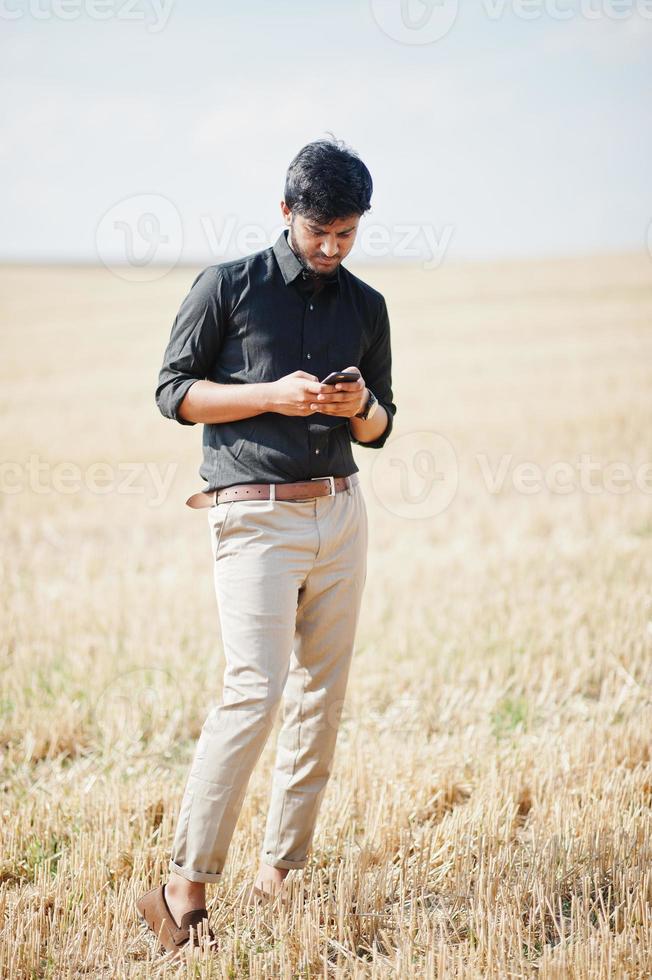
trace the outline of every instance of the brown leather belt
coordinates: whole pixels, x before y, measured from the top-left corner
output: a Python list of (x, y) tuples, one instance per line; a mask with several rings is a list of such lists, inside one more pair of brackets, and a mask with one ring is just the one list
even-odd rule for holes
[(336, 493), (358, 484), (359, 480), (358, 472), (342, 477), (318, 477), (305, 481), (270, 484), (260, 483), (235, 485), (207, 492), (203, 491), (194, 494), (186, 501), (186, 505), (194, 509), (213, 506), (220, 503), (236, 500), (262, 500), (266, 499), (287, 500), (302, 500)]

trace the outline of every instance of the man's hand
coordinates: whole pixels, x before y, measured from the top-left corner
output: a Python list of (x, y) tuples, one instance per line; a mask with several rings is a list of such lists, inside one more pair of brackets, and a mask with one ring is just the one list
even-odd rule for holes
[(310, 408), (325, 414), (351, 418), (362, 411), (368, 400), (368, 393), (364, 380), (357, 367), (351, 366), (344, 369), (345, 371), (358, 374), (358, 380), (354, 382), (340, 382), (335, 385), (319, 385), (322, 390), (310, 404)]
[(297, 370), (268, 384), (270, 399), (270, 410), (283, 415), (294, 416), (305, 416), (313, 414), (315, 410), (314, 401), (323, 392), (328, 392), (332, 386), (322, 385), (317, 377), (302, 370)]

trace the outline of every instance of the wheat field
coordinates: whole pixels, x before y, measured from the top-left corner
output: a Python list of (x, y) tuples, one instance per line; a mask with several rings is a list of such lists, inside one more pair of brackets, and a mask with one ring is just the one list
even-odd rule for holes
[(157, 281), (134, 284), (103, 268), (5, 266), (0, 273), (3, 315), (2, 406), (1, 758), (0, 975), (4, 978), (142, 977), (363, 978), (631, 978), (652, 976), (652, 764), (652, 261), (644, 254), (442, 266), (351, 267), (386, 295), (392, 327), (396, 428), (382, 452), (354, 447), (370, 519), (369, 568), (358, 637), (335, 758), (308, 866), (289, 875), (293, 901), (287, 911), (251, 911), (243, 901), (262, 845), (274, 734), (254, 772), (220, 886), (207, 887), (208, 908), (220, 951), (213, 959), (170, 965), (144, 933), (134, 908), (135, 897), (164, 877), (183, 784), (203, 719), (220, 694), (223, 664), (205, 513), (184, 507), (185, 498), (200, 487), (201, 426), (183, 427), (160, 416), (153, 400), (157, 374), (174, 316), (198, 269), (179, 268)]

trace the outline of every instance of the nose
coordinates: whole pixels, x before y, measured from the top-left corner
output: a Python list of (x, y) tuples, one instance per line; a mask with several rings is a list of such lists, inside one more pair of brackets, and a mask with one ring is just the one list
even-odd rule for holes
[(336, 241), (324, 241), (321, 245), (321, 249), (322, 255), (326, 258), (331, 258), (335, 257), (338, 253), (338, 247)]

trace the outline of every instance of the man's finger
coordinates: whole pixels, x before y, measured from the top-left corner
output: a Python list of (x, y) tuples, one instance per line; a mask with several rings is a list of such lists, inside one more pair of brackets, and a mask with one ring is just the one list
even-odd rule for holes
[(305, 390), (316, 395), (322, 393), (329, 393), (333, 391), (333, 385), (325, 385), (319, 382), (319, 381), (316, 377), (315, 380), (305, 385)]
[(344, 401), (353, 401), (357, 400), (353, 393), (343, 391), (341, 392), (328, 392), (317, 396), (317, 401), (320, 403), (325, 404)]
[(328, 405), (320, 402), (319, 404), (315, 405), (313, 410), (315, 410), (323, 414), (341, 415), (345, 417), (349, 416), (349, 411), (343, 411), (341, 405)]

